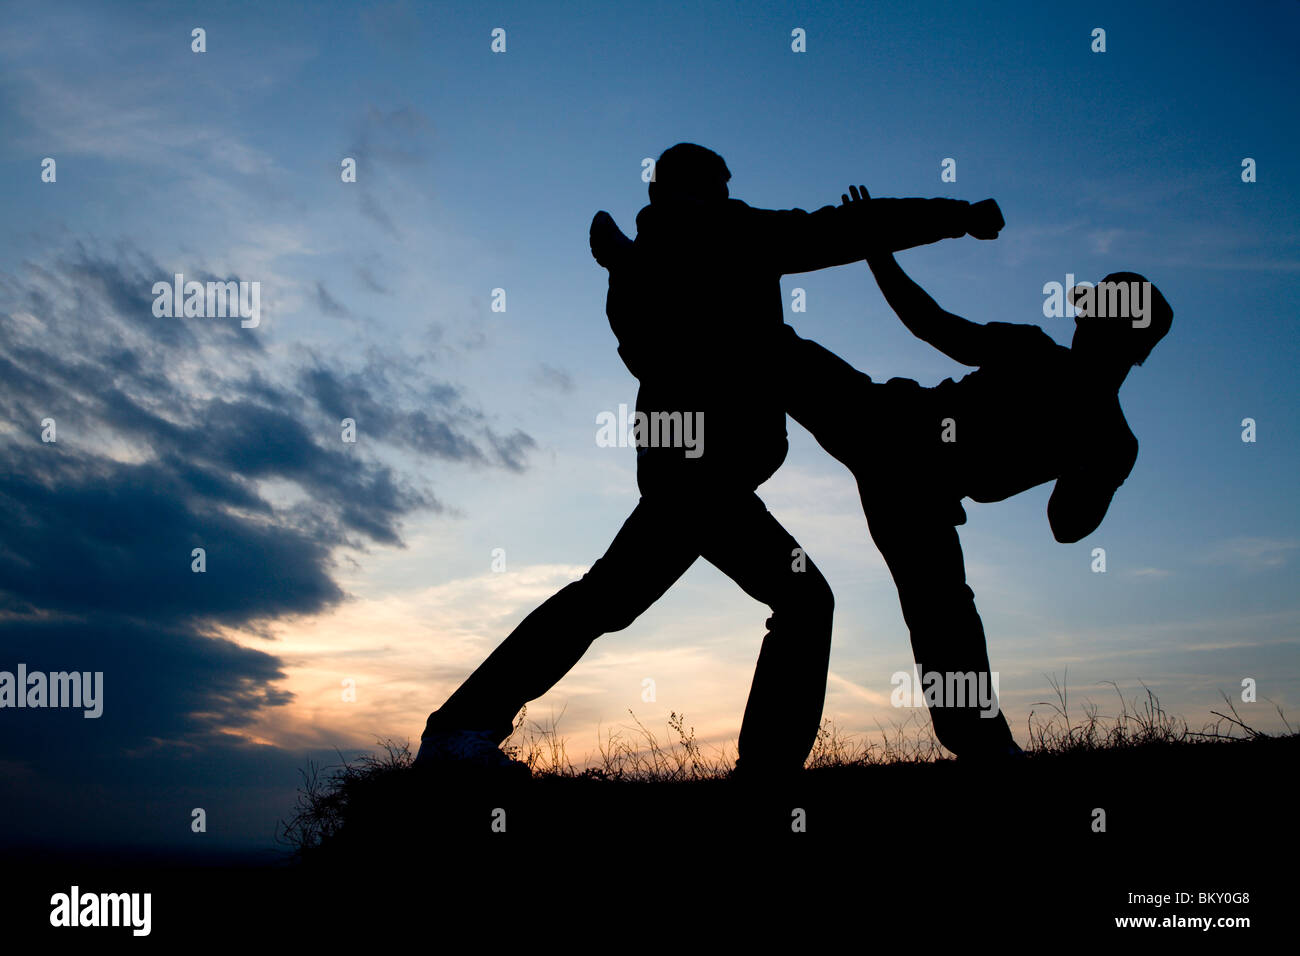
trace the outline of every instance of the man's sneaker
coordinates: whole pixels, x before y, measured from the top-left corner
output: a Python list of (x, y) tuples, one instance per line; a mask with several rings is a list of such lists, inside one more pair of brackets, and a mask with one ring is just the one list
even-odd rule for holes
[(422, 739), (413, 766), (419, 769), (446, 768), (469, 769), (506, 773), (523, 777), (531, 775), (527, 765), (508, 756), (498, 747), (492, 733), (488, 731), (459, 730), (439, 732)]

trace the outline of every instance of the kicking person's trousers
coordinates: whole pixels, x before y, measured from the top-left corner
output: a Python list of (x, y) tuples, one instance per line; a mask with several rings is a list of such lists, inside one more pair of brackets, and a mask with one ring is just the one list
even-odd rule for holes
[(738, 747), (739, 763), (748, 771), (779, 773), (798, 769), (807, 758), (819, 729), (825, 694), (831, 639), (833, 595), (822, 575), (753, 491), (649, 490), (642, 481), (643, 496), (606, 551), (580, 580), (568, 585), (528, 615), (428, 721), (424, 735), (447, 730), (484, 729), (504, 740), (511, 732), (513, 719), (524, 704), (543, 695), (576, 664), (597, 637), (626, 628), (654, 603), (701, 555), (733, 579), (745, 592), (771, 609), (742, 723)]
[(913, 488), (865, 482), (859, 478), (859, 490), (871, 535), (893, 576), (922, 684), (935, 680), (943, 693), (929, 710), (937, 739), (957, 756), (1005, 755), (1013, 740), (1005, 716), (1001, 711), (992, 681), (985, 634), (971, 588), (966, 583), (963, 555), (953, 517), (953, 500), (932, 500), (913, 493)]
[(961, 687), (961, 699), (947, 695), (930, 711), (936, 738), (958, 756), (1004, 755), (1014, 742), (1007, 721), (996, 703), (984, 630), (966, 576), (957, 525), (965, 522), (959, 475), (950, 474), (928, 444), (939, 437), (938, 419), (927, 417), (928, 390), (910, 380), (896, 379), (878, 384), (827, 350), (786, 330), (793, 381), (804, 383), (791, 397), (788, 414), (810, 431), (820, 444), (854, 473), (871, 535), (892, 574), (922, 683), (931, 674), (939, 676), (945, 689)]

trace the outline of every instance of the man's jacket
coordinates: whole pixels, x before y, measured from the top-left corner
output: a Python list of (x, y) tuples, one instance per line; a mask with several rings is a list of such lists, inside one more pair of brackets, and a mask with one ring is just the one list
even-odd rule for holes
[(643, 449), (640, 463), (683, 476), (757, 487), (779, 467), (787, 453), (785, 410), (788, 391), (802, 387), (783, 366), (780, 346), (785, 307), (780, 277), (858, 261), (875, 249), (897, 250), (965, 234), (969, 202), (950, 199), (879, 199), (807, 211), (757, 209), (735, 198), (713, 203), (654, 203), (638, 213), (636, 240), (592, 251), (610, 270), (607, 313), (623, 361), (640, 382), (636, 409), (647, 414), (699, 414), (703, 421), (703, 455), (688, 457), (680, 447)]

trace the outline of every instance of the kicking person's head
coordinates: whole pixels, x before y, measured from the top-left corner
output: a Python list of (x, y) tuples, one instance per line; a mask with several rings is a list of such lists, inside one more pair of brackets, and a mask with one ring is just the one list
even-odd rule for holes
[(1069, 291), (1069, 298), (1076, 311), (1072, 350), (1094, 361), (1124, 369), (1142, 364), (1155, 346), (1171, 328), (1173, 310), (1158, 289), (1140, 274), (1128, 272), (1111, 273), (1095, 286), (1079, 285)]
[(649, 185), (649, 196), (651, 203), (677, 202), (681, 201), (699, 203), (713, 202), (727, 199), (729, 195), (727, 183), (732, 176), (723, 158), (711, 150), (692, 143), (679, 143), (664, 151), (656, 162), (652, 179)]

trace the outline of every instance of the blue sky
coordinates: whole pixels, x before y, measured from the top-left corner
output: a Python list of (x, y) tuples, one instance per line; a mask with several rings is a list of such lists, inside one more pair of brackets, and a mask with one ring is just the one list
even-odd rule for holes
[[(213, 845), (261, 845), (291, 800), (296, 768), (387, 736), (416, 738), (424, 717), (530, 608), (598, 558), (637, 498), (630, 450), (596, 447), (596, 415), (635, 398), (604, 316), (604, 275), (586, 251), (591, 214), (608, 209), (630, 234), (645, 195), (640, 162), (678, 141), (702, 142), (728, 159), (733, 195), (759, 207), (816, 209), (858, 182), (878, 196), (997, 197), (1008, 224), (997, 242), (951, 241), (900, 255), (901, 264), (946, 308), (975, 320), (1033, 322), (1068, 344), (1071, 322), (1042, 316), (1043, 284), (1131, 269), (1154, 280), (1176, 310), (1173, 331), (1120, 393), (1141, 454), (1100, 530), (1075, 546), (1054, 543), (1044, 517), (1049, 485), (996, 505), (968, 505), (962, 544), (1014, 732), (1067, 669), (1072, 693), (1113, 708), (1112, 679), (1131, 697), (1144, 683), (1197, 728), (1247, 676), (1294, 721), (1300, 698), (1295, 300), (1300, 264), (1294, 38), (1300, 5), (1275, 1), (1228, 14), (1215, 5), (638, 4), (64, 5), (55, 12), (6, 3), (0, 53), (0, 308), (13, 375), (0, 384), (7, 503), (0, 664), (106, 670), (105, 715), (93, 730), (62, 715), (0, 713), (0, 759), (16, 781), (7, 818), (36, 839), (68, 829), (105, 841), (189, 844), (189, 809), (209, 805)], [(634, 627), (606, 639), (530, 714), (556, 715), (577, 756), (635, 715), (652, 727), (683, 710), (710, 745), (735, 739), (765, 611), (702, 562)], [(760, 494), (827, 574), (838, 600), (827, 717), (864, 735), (891, 720), (889, 675), (911, 663), (893, 586), (866, 533), (851, 477), (791, 422), (791, 456)], [(911, 337), (885, 306), (863, 264), (783, 280), (808, 295), (792, 324), (875, 377), (937, 382), (965, 370)], [(148, 317), (149, 285), (176, 272), (260, 281), (264, 316), (258, 328)], [(88, 822), (68, 764), (88, 775), (114, 823)], [(169, 582), (200, 538), (214, 554), (208, 580)], [(338, 408), (357, 408), (359, 444), (339, 449)], [(42, 456), (38, 420), (59, 420), (59, 457)], [(1281, 728), (1268, 702), (1246, 711), (1258, 727)], [(340, 182), (339, 162), (357, 158), (357, 183)], [(1090, 572), (1092, 548), (1107, 549), (1107, 574)], [(207, 30), (207, 53), (190, 52), (193, 27)], [(45, 156), (57, 159), (57, 183), (39, 180)], [(1242, 158), (1257, 160), (1258, 182), (1241, 182)], [(1241, 442), (1242, 418), (1257, 420), (1258, 442)], [(957, 159), (957, 182), (940, 182), (943, 158)], [(490, 52), (492, 28), (506, 29), (506, 53)], [(1090, 51), (1092, 28), (1106, 29), (1106, 53)], [(807, 31), (807, 53), (790, 51), (793, 28)], [(506, 312), (490, 311), (492, 289), (506, 289)], [(357, 701), (340, 701), (342, 680), (357, 681)], [(643, 677), (656, 679), (657, 701), (641, 700)], [(505, 549), (507, 572), (491, 571), (492, 549)]]

